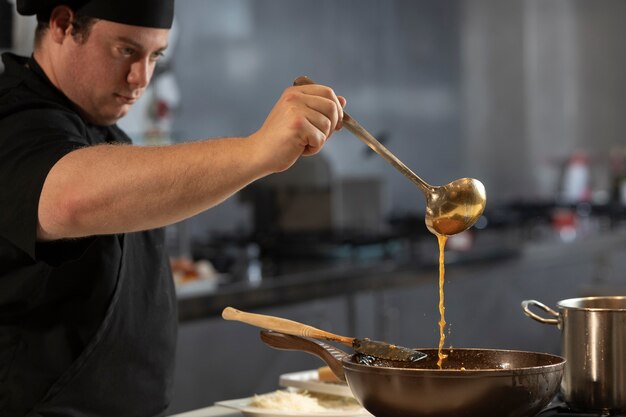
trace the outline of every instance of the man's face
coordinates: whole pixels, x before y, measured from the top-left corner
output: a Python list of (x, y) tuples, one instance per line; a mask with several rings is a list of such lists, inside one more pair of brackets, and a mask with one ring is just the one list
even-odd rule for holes
[(100, 125), (111, 125), (126, 114), (133, 103), (142, 95), (152, 76), (155, 65), (167, 46), (169, 30), (149, 28), (120, 24), (100, 19), (94, 24), (86, 41), (79, 42), (71, 36), (66, 37), (61, 48), (59, 72), (55, 75), (60, 88), (67, 97), (79, 107), (82, 113), (90, 122)]

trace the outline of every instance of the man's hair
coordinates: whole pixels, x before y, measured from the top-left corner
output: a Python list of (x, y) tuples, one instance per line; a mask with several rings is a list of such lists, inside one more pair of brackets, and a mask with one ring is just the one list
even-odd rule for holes
[[(77, 14), (71, 23), (72, 25), (72, 35), (75, 40), (80, 43), (84, 43), (88, 38), (92, 27), (99, 19), (88, 16)], [(34, 39), (35, 49), (40, 46), (45, 34), (49, 29), (49, 22), (39, 21), (35, 31), (35, 41)]]

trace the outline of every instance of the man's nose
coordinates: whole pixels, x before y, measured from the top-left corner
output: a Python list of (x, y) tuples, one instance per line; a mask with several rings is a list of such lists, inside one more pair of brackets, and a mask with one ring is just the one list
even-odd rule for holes
[(146, 60), (140, 60), (133, 63), (130, 68), (127, 78), (128, 83), (135, 87), (139, 88), (143, 88), (147, 87), (152, 75), (153, 71), (153, 65)]

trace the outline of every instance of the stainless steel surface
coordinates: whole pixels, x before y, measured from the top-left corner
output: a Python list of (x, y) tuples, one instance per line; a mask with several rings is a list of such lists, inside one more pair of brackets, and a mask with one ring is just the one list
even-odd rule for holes
[[(595, 410), (614, 413), (626, 411), (626, 296), (609, 296), (566, 299), (557, 303), (559, 314), (536, 300), (523, 301), (522, 307), (527, 315), (543, 323), (557, 324), (562, 331), (561, 339), (563, 356), (567, 359), (562, 385), (564, 400), (573, 408), (583, 410)], [(543, 319), (530, 311), (533, 306), (538, 307), (559, 319)]]
[[(424, 194), (426, 198), (426, 211), (425, 220), (427, 228), (434, 234), (450, 236), (468, 229), (479, 219), (483, 212), (486, 204), (486, 194), (484, 185), (478, 180), (470, 178), (458, 179), (446, 185), (440, 186), (432, 186), (419, 177), (374, 137), (356, 120), (344, 111), (343, 124), (346, 128), (415, 184)], [(294, 81), (294, 85), (300, 85), (313, 84), (314, 82), (307, 77), (301, 76)]]
[[(522, 308), (525, 314), (530, 317), (542, 323), (547, 324), (559, 325), (560, 326), (559, 313), (552, 309), (546, 305), (538, 301), (534, 300), (523, 300), (522, 303)], [(557, 318), (545, 318), (533, 312), (530, 308), (534, 306), (538, 307), (551, 315)]]

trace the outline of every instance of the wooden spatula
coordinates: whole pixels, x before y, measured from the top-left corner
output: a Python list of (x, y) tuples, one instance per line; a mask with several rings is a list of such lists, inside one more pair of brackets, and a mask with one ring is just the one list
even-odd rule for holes
[(231, 307), (226, 307), (222, 313), (222, 317), (227, 320), (232, 320), (241, 322), (261, 328), (297, 336), (334, 341), (352, 347), (358, 353), (382, 359), (390, 360), (415, 362), (426, 357), (426, 354), (415, 349), (403, 347), (379, 341), (374, 341), (366, 338), (362, 339), (358, 339), (334, 334), (311, 326), (287, 319), (271, 316), (253, 313), (244, 312)]

